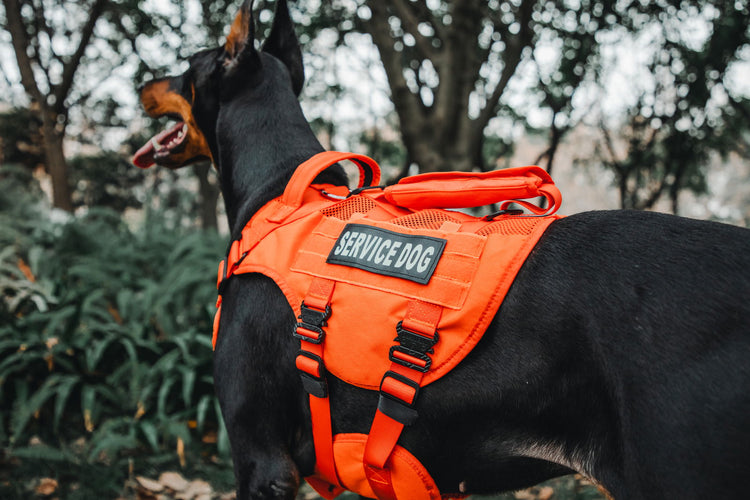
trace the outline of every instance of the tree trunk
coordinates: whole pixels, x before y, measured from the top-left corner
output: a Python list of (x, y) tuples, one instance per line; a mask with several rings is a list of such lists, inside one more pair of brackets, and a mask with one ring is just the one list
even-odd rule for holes
[[(523, 50), (533, 45), (534, 35), (531, 17), (536, 0), (522, 0), (515, 13), (521, 31), (513, 35), (498, 17), (495, 21), (495, 35), (501, 35), (506, 47), (502, 55), (503, 67), (498, 83), (486, 90), (485, 102), (474, 117), (469, 111), (469, 101), (479, 82), (479, 72), (489, 53), (489, 49), (479, 50), (477, 40), (485, 25), (484, 1), (478, 0), (448, 3), (450, 21), (446, 22), (423, 3), (404, 0), (368, 0), (366, 4), (372, 14), (364, 26), (378, 49), (391, 91), (391, 97), (398, 115), (402, 138), (409, 157), (425, 172), (453, 170), (466, 171), (483, 168), (482, 149), (485, 128), (492, 117), (496, 115), (499, 103), (508, 83), (522, 59)], [(402, 43), (393, 31), (393, 18), (398, 18), (404, 32), (409, 34), (414, 42), (414, 51), (407, 57)], [(437, 76), (437, 85), (427, 85), (419, 75), (420, 67), (426, 61), (430, 62)], [(434, 35), (425, 35), (419, 26), (428, 23)]]
[(46, 164), (48, 172), (51, 178), (53, 197), (52, 203), (53, 207), (67, 211), (72, 213), (73, 209), (72, 198), (68, 175), (68, 167), (64, 153), (64, 132), (59, 131), (54, 117), (54, 113), (42, 111), (43, 118), (42, 133)]
[[(39, 26), (30, 20), (24, 20), (21, 11), (22, 2), (18, 0), (3, 0), (6, 20), (4, 27), (9, 31), (21, 78), (21, 82), (31, 101), (30, 109), (40, 116), (42, 123), (43, 143), (47, 168), (52, 180), (53, 206), (71, 212), (73, 208), (71, 190), (68, 180), (68, 169), (64, 154), (65, 127), (68, 113), (65, 103), (73, 84), (75, 75), (93, 35), (95, 26), (108, 3), (106, 0), (94, 0), (88, 11), (89, 17), (80, 29), (80, 39), (75, 51), (67, 59), (59, 58), (51, 47), (50, 56), (63, 64), (59, 82), (54, 83), (47, 68), (40, 61), (39, 54), (29, 50), (39, 38)], [(38, 14), (44, 28), (47, 29), (43, 8)], [(43, 75), (44, 84), (40, 86), (37, 82), (38, 75)], [(45, 37), (52, 38), (52, 34), (46, 32)]]

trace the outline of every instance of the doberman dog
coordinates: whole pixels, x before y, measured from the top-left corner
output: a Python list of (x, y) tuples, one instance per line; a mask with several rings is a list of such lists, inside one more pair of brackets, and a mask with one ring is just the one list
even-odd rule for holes
[[(479, 345), (450, 374), (422, 389), (418, 403), (419, 420), (403, 432), (400, 442), (425, 464), (442, 492), (485, 494), (522, 488), (574, 470), (592, 479), (617, 499), (693, 499), (746, 497), (750, 470), (750, 230), (662, 214), (627, 211), (605, 211), (571, 215), (552, 224), (532, 252)], [(184, 75), (151, 81), (141, 89), (141, 100), (149, 116), (174, 116), (179, 122), (139, 150), (133, 161), (142, 168), (157, 163), (174, 169), (201, 158), (211, 157), (218, 171), (232, 235), (235, 239), (255, 211), (281, 193), (298, 165), (323, 149), (306, 122), (297, 99), (304, 82), (301, 54), (285, 0), (279, 0), (272, 28), (261, 49), (256, 48), (251, 0), (243, 3), (224, 46), (193, 54)], [(301, 478), (312, 473), (315, 461), (308, 404), (293, 362), (300, 343), (289, 334), (296, 320), (279, 288), (268, 278), (254, 273), (233, 276), (223, 293), (223, 313), (215, 353), (215, 385), (230, 438), (239, 498), (294, 498)], [(377, 401), (376, 391), (361, 390), (330, 376), (333, 426), (367, 433)], [(347, 182), (343, 169), (334, 166), (318, 180), (343, 186)]]

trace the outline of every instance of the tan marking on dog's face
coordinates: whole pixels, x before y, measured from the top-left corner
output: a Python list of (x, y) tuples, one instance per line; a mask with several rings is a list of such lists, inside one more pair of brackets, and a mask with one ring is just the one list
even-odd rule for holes
[[(192, 102), (188, 102), (180, 93), (176, 92), (171, 85), (173, 79), (163, 79), (147, 83), (140, 92), (140, 99), (143, 106), (148, 115), (155, 118), (163, 116), (179, 116), (187, 127), (186, 136), (179, 145), (169, 151), (167, 155), (157, 156), (154, 162), (170, 168), (178, 168), (201, 159), (213, 159), (205, 137), (198, 127), (192, 112)], [(191, 83), (191, 101), (194, 99), (195, 90)]]

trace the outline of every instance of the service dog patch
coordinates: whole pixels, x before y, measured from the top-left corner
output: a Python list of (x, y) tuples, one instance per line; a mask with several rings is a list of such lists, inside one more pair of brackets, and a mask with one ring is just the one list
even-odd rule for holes
[(383, 275), (405, 279), (422, 284), (428, 283), (445, 248), (446, 240), (440, 238), (400, 233), (362, 224), (347, 224), (337, 240), (326, 261), (328, 263), (352, 267)]

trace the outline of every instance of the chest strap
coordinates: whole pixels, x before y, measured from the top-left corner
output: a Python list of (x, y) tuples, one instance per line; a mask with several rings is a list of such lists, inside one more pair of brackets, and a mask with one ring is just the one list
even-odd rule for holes
[(380, 500), (396, 500), (389, 463), (390, 457), (405, 426), (409, 425), (415, 421), (418, 415), (414, 408), (424, 374), (428, 371), (431, 365), (429, 354), (433, 353), (433, 347), (439, 339), (437, 328), (442, 312), (442, 307), (413, 299), (408, 304), (405, 317), (397, 326), (397, 345), (391, 346), (390, 353), (391, 365), (381, 381), (378, 407), (367, 440), (364, 457), (365, 473), (369, 484)]
[[(404, 319), (397, 326), (396, 344), (391, 347), (389, 355), (392, 364), (381, 380), (378, 405), (365, 446), (364, 469), (368, 483), (380, 500), (397, 500), (393, 485), (389, 460), (404, 427), (414, 422), (418, 415), (414, 408), (424, 374), (430, 369), (433, 347), (439, 339), (437, 328), (442, 312), (442, 307), (413, 299), (408, 305)], [(307, 479), (325, 498), (333, 498), (343, 491), (336, 469), (333, 451), (333, 436), (330, 406), (323, 352), (327, 320), (333, 312), (330, 303), (335, 285), (334, 281), (315, 277), (301, 305), (301, 313), (293, 335), (301, 341), (296, 363), (304, 388), (308, 392), (318, 477)]]
[(324, 481), (318, 481), (317, 490), (327, 498), (333, 498), (343, 491), (336, 470), (333, 449), (333, 436), (328, 388), (326, 378), (323, 344), (325, 340), (325, 327), (332, 312), (330, 303), (335, 285), (334, 281), (321, 278), (314, 278), (301, 305), (301, 313), (293, 335), (300, 340), (300, 350), (296, 358), (296, 364), (305, 390), (309, 395), (309, 403), (311, 415), (313, 439), (316, 458), (317, 473)]

